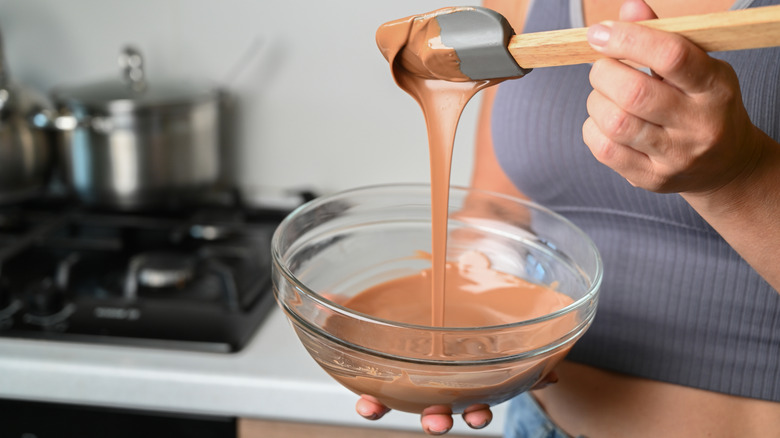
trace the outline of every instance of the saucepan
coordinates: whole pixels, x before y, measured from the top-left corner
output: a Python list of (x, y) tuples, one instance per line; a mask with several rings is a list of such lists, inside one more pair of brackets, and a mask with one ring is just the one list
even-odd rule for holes
[(155, 80), (147, 80), (142, 54), (135, 47), (125, 47), (120, 54), (121, 76), (74, 86), (59, 86), (50, 93), (56, 109), (36, 115), (36, 124), (54, 130), (63, 181), (77, 199), (89, 206), (123, 210), (175, 208), (194, 202), (218, 184), (220, 176), (220, 104), (226, 93), (214, 85), (175, 78)]
[(43, 110), (47, 104), (46, 100), (31, 89), (20, 83), (11, 80), (3, 53), (2, 38), (0, 36), (0, 204), (14, 203), (37, 196), (48, 186), (53, 156), (52, 138), (47, 132), (31, 125), (28, 120), (30, 115)]

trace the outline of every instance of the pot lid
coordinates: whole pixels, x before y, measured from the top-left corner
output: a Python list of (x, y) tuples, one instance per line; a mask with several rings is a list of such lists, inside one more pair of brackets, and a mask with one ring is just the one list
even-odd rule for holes
[(138, 49), (127, 47), (121, 52), (119, 60), (122, 71), (122, 77), (74, 86), (56, 87), (52, 93), (53, 99), (59, 103), (96, 110), (104, 109), (112, 111), (122, 111), (172, 105), (186, 105), (216, 98), (219, 92), (212, 84), (200, 83), (189, 80), (163, 80), (151, 82), (147, 81), (143, 66), (143, 59)]

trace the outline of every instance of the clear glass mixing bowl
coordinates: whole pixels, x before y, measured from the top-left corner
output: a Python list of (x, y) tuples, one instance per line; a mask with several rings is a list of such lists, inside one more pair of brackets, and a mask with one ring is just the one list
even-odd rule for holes
[(532, 387), (555, 366), (589, 327), (595, 315), (603, 268), (598, 251), (589, 237), (565, 218), (533, 203), (493, 193), (453, 187), (450, 192), (447, 260), (456, 260), (464, 253), (477, 250), (489, 259), (492, 268), (553, 289), (569, 296), (574, 301), (560, 310), (532, 319), (488, 327), (426, 327), (378, 319), (338, 304), (372, 286), (430, 268), (430, 259), (418, 255), (431, 250), (430, 187), (426, 185), (388, 185), (360, 188), (313, 200), (290, 214), (277, 228), (272, 241), (274, 294), (302, 343), (317, 363), (336, 380), (357, 394), (372, 394), (390, 408), (418, 413), (430, 405), (449, 405), (456, 414), (475, 402), (496, 405)]

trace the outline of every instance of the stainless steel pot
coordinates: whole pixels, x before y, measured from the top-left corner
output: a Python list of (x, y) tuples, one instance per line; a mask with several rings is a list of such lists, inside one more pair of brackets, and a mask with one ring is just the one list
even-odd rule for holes
[(30, 89), (10, 80), (2, 46), (2, 39), (0, 35), (0, 204), (13, 203), (40, 195), (48, 185), (53, 155), (52, 138), (47, 132), (34, 126), (29, 119), (32, 115), (44, 109), (46, 104), (45, 100)]
[(56, 130), (62, 177), (77, 198), (86, 204), (125, 210), (176, 207), (195, 200), (218, 183), (221, 158), (219, 140), (221, 91), (214, 87), (178, 80), (148, 82), (144, 74), (142, 57), (136, 49), (126, 48), (121, 52), (120, 61), (124, 80), (109, 80), (73, 87), (59, 87), (51, 93), (57, 112), (45, 118), (45, 123)]

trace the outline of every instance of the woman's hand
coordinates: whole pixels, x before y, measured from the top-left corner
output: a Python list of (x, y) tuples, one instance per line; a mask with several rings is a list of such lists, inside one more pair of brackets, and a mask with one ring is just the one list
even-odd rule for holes
[[(588, 38), (593, 48), (608, 56), (594, 63), (589, 77), (594, 89), (586, 103), (590, 117), (583, 125), (584, 140), (598, 160), (615, 170), (634, 185), (654, 192), (705, 193), (716, 191), (752, 171), (760, 154), (758, 129), (753, 125), (743, 105), (738, 80), (731, 66), (712, 57), (681, 36), (625, 22), (654, 18), (652, 10), (641, 0), (625, 1), (621, 10), (621, 22), (607, 22), (590, 27)], [(654, 73), (649, 76), (626, 63), (649, 67)]]
[[(447, 433), (453, 426), (452, 411), (450, 407), (441, 405), (426, 408), (421, 415), (421, 427), (428, 435), (441, 435)], [(488, 405), (476, 404), (465, 409), (462, 415), (464, 422), (473, 429), (482, 429), (492, 422), (493, 415)], [(391, 410), (385, 406), (374, 397), (369, 395), (362, 395), (356, 404), (356, 410), (358, 414), (369, 420), (378, 420)], [(557, 375), (553, 370), (543, 378), (533, 389), (541, 389), (558, 381)]]
[[(447, 433), (453, 426), (452, 411), (448, 406), (440, 405), (426, 408), (421, 415), (421, 426), (425, 433), (431, 435), (441, 435)], [(485, 427), (492, 421), (492, 413), (487, 405), (472, 405), (465, 410), (462, 416), (465, 422), (471, 427), (475, 429), (480, 429)], [(356, 405), (356, 411), (365, 418), (371, 420), (376, 420), (380, 418), (390, 411), (375, 398), (369, 395), (362, 395)]]
[[(780, 178), (780, 143), (753, 125), (743, 104), (738, 79), (731, 66), (710, 56), (683, 37), (626, 22), (654, 18), (653, 11), (641, 0), (627, 0), (620, 9), (623, 21), (592, 26), (589, 31), (589, 41), (594, 48), (609, 57), (594, 63), (589, 77), (594, 88), (587, 102), (589, 117), (583, 125), (583, 138), (596, 158), (616, 171), (634, 185), (651, 191), (679, 193), (750, 265), (780, 293), (780, 269), (775, 256), (780, 240), (777, 218), (780, 213), (780, 195), (777, 189)], [(654, 74), (648, 75), (632, 68), (626, 62), (649, 67)]]

